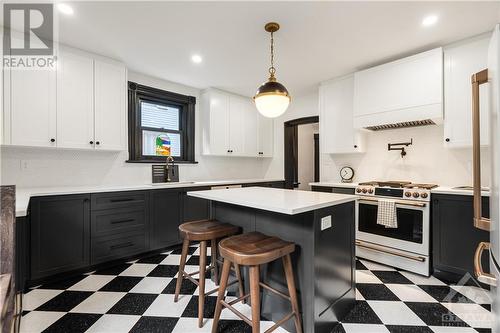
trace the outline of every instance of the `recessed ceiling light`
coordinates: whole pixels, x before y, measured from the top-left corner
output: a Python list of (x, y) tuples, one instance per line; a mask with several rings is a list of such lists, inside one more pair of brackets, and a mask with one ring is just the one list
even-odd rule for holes
[(438, 20), (438, 16), (434, 15), (428, 15), (430, 16), (426, 16), (422, 21), (422, 25), (426, 27), (434, 25)]
[(202, 60), (203, 60), (201, 56), (197, 54), (193, 55), (192, 55), (191, 59), (193, 63), (194, 63), (198, 64), (202, 62)]
[(58, 10), (62, 13), (68, 15), (73, 15), (74, 13), (74, 11), (72, 7), (67, 4), (63, 3), (59, 3), (57, 6)]

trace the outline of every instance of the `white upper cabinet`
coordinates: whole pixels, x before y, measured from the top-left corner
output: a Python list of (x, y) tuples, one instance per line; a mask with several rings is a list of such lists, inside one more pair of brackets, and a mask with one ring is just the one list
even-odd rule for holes
[(127, 95), (127, 74), (126, 69), (121, 63), (108, 59), (96, 58), (94, 61), (95, 117), (95, 148), (101, 150), (127, 150), (127, 111), (126, 107)]
[(335, 154), (336, 153), (359, 153), (364, 151), (364, 136), (361, 130), (355, 129), (353, 125), (353, 100), (354, 78), (353, 74), (344, 77), (332, 80), (321, 84), (319, 89), (320, 139), (320, 148), (323, 153)]
[[(472, 146), (472, 127), (471, 123), (472, 111), (471, 75), (475, 73), (487, 68), (487, 57), (489, 41), (489, 36), (461, 43), (445, 48), (444, 53), (444, 144), (448, 147), (468, 147)], [(488, 89), (487, 85), (480, 85), (481, 145), (489, 145), (488, 120)]]
[(60, 45), (56, 70), (4, 70), (4, 93), (5, 97), (3, 119), (3, 144), (29, 146), (81, 149), (127, 150), (126, 67), (116, 61)]
[(93, 60), (89, 55), (77, 50), (61, 47), (59, 51), (57, 77), (57, 147), (68, 148), (92, 148), (94, 137), (94, 110), (93, 69)]
[(439, 48), (405, 58), (355, 73), (354, 88), (354, 126), (360, 128), (388, 124), (430, 119), (436, 122), (442, 122), (442, 68), (443, 62), (442, 49)]
[(203, 154), (207, 155), (226, 156), (255, 157), (268, 157), (272, 156), (273, 137), (273, 124), (271, 119), (263, 119), (255, 108), (251, 99), (217, 90), (213, 89), (209, 89), (202, 93), (201, 103), (203, 135)]

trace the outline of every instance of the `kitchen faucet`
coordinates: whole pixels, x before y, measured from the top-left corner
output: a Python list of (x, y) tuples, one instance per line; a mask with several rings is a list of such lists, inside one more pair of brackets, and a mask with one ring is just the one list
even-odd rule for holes
[(169, 163), (171, 163), (173, 172), (174, 172), (174, 159), (173, 157), (169, 155), (166, 160), (166, 168), (165, 166), (166, 178), (167, 178), (166, 180), (167, 182), (171, 182), (172, 181), (170, 177), (169, 167)]

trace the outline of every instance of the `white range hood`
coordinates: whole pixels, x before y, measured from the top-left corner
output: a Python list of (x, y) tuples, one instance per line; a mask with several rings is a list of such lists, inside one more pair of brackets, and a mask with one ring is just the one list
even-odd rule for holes
[(379, 130), (404, 127), (410, 127), (437, 124), (443, 122), (443, 53), (441, 47), (429, 51), (361, 71), (355, 73), (354, 86), (354, 127), (372, 130)]

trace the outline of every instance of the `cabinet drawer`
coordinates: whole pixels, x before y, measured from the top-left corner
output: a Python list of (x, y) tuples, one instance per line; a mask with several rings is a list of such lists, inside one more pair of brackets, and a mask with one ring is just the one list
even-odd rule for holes
[(93, 239), (92, 244), (92, 264), (95, 264), (141, 253), (147, 251), (146, 236), (147, 238), (146, 232), (137, 232), (139, 233), (120, 234), (113, 237), (98, 237)]
[(101, 236), (109, 234), (113, 234), (134, 231), (141, 231), (146, 230), (147, 218), (146, 210), (141, 207), (130, 207), (132, 208), (127, 208), (107, 210), (93, 211), (91, 216), (92, 236)]
[(115, 208), (120, 208), (134, 206), (145, 206), (148, 196), (148, 191), (129, 191), (127, 192), (115, 192), (107, 193), (91, 194), (91, 200), (92, 210), (110, 209)]

